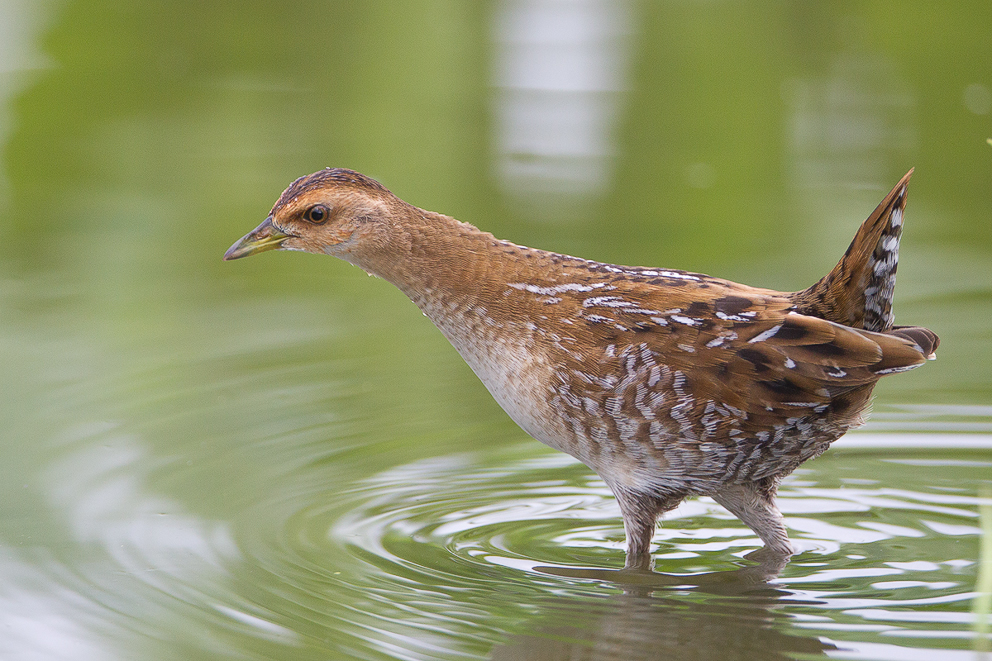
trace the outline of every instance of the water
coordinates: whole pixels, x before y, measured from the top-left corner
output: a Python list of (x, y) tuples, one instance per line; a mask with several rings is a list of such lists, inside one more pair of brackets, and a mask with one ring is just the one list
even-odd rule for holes
[[(0, 2), (0, 430), (0, 659), (754, 659), (975, 659), (976, 602), (984, 490), (992, 483), (992, 406), (988, 322), (992, 315), (989, 207), (990, 38), (979, 1), (940, 11), (904, 5), (895, 21), (883, 7), (577, 2), (513, 1), (489, 3), (401, 2), (226, 5)], [(288, 181), (327, 164), (365, 170), (411, 202), (457, 216), (517, 242), (609, 261), (692, 269), (777, 289), (803, 288), (830, 269), (862, 220), (900, 176), (914, 165), (896, 298), (898, 321), (932, 326), (942, 337), (939, 361), (881, 383), (871, 423), (795, 473), (783, 485), (780, 503), (799, 554), (778, 574), (744, 557), (759, 545), (753, 533), (708, 499), (691, 499), (665, 518), (654, 539), (655, 575), (623, 573), (623, 533), (616, 502), (587, 468), (528, 439), (510, 422), (436, 330), (393, 288), (331, 258), (271, 253), (232, 264), (219, 260), (228, 245), (259, 222)], [(745, 40), (740, 25), (761, 26)]]

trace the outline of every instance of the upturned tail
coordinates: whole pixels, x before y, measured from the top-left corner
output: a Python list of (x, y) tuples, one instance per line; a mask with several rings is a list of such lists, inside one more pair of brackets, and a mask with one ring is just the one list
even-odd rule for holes
[(913, 172), (911, 169), (894, 187), (861, 226), (843, 257), (827, 275), (808, 289), (791, 295), (800, 312), (855, 328), (901, 336), (914, 342), (926, 358), (932, 358), (939, 343), (937, 335), (928, 329), (917, 327), (895, 327), (892, 305), (908, 182)]

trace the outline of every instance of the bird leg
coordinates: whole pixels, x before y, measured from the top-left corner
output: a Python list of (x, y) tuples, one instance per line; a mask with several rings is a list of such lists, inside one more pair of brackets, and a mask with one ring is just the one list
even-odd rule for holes
[(742, 521), (758, 535), (764, 543), (767, 552), (787, 558), (795, 552), (789, 540), (783, 517), (775, 503), (775, 486), (750, 483), (726, 485), (720, 491), (710, 494), (718, 503)]
[(655, 531), (657, 518), (663, 513), (675, 509), (685, 497), (685, 494), (665, 495), (660, 496), (632, 491), (610, 485), (620, 505), (627, 542), (625, 569), (651, 569), (650, 543)]

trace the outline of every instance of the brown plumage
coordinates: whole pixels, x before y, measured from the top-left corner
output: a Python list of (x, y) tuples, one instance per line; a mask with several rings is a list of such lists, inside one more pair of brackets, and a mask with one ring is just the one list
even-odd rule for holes
[(691, 494), (710, 495), (754, 530), (773, 554), (786, 558), (792, 551), (774, 496), (780, 480), (861, 421), (875, 383), (881, 376), (914, 368), (933, 357), (939, 338), (926, 328), (893, 327), (891, 306), (908, 173), (863, 224), (843, 258), (825, 278), (802, 292), (782, 293), (679, 270), (618, 266), (517, 246), (454, 219), (408, 205), (372, 179), (350, 170), (326, 169), (295, 181), (280, 197), (266, 220), (227, 251), (227, 260), (274, 248), (335, 255), (395, 284), (415, 302), (452, 343), (508, 414), (530, 435), (583, 461), (603, 478), (618, 498), (628, 539), (627, 566), (645, 566), (657, 517)]

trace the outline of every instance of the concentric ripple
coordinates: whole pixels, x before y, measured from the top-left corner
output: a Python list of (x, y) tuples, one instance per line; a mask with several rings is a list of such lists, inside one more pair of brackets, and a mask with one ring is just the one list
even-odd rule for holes
[[(503, 595), (512, 594), (522, 608), (542, 594), (599, 596), (623, 591), (622, 580), (611, 582), (609, 570), (623, 567), (623, 532), (617, 504), (604, 484), (580, 464), (529, 441), (498, 450), (433, 457), (395, 466), (331, 491), (312, 482), (262, 515), (279, 530), (258, 530), (238, 541), (256, 566), (268, 568), (275, 589), (309, 613), (322, 609), (321, 622), (334, 612), (335, 626), (385, 650), (382, 639), (419, 641), (410, 659), (430, 654), (419, 646), (425, 640), (493, 641), (503, 618), (523, 616)], [(900, 637), (899, 645), (917, 643), (930, 649), (943, 640), (958, 646), (969, 634), (979, 536), (977, 491), (992, 467), (992, 456), (978, 435), (963, 439), (963, 450), (935, 454), (920, 450), (921, 437), (906, 438), (905, 451), (894, 451), (895, 435), (886, 440), (884, 453), (877, 452), (878, 438), (866, 434), (864, 449), (856, 439), (798, 472), (782, 486), (781, 505), (800, 552), (771, 585), (789, 597), (801, 627), (829, 634), (842, 650), (844, 637)], [(734, 569), (750, 565), (742, 556), (761, 545), (752, 532), (708, 498), (691, 499), (667, 517), (655, 536), (656, 571), (680, 589), (728, 580)], [(899, 615), (906, 607), (914, 611), (913, 619)]]
[[(977, 623), (972, 613), (981, 533), (978, 511), (992, 471), (992, 444), (985, 414), (970, 418), (970, 434), (943, 429), (936, 413), (916, 432), (851, 435), (825, 456), (804, 466), (783, 484), (780, 503), (800, 554), (769, 584), (744, 556), (761, 545), (752, 532), (708, 498), (692, 498), (667, 516), (654, 537), (655, 575), (623, 574), (624, 539), (619, 510), (607, 487), (584, 466), (533, 441), (495, 443), (491, 449), (446, 454), (432, 446), (396, 457), (401, 444), (376, 440), (380, 434), (357, 435), (348, 419), (301, 416), (308, 392), (287, 390), (302, 378), (274, 365), (257, 378), (272, 386), (260, 403), (292, 391), (293, 397), (252, 426), (248, 443), (234, 433), (208, 443), (190, 442), (178, 456), (169, 453), (190, 419), (212, 412), (209, 392), (187, 391), (168, 408), (177, 414), (142, 426), (105, 422), (76, 426), (58, 437), (59, 451), (38, 479), (52, 522), (35, 532), (55, 540), (39, 547), (7, 545), (0, 602), (13, 635), (0, 642), (0, 652), (51, 645), (93, 647), (86, 658), (168, 658), (176, 644), (238, 658), (456, 659), (509, 658), (582, 658), (580, 651), (592, 643), (620, 658), (655, 658), (659, 650), (678, 652), (685, 631), (704, 630), (715, 655), (747, 634), (751, 658), (787, 658), (829, 647), (848, 651), (851, 658), (963, 658)], [(19, 625), (29, 620), (48, 622), (43, 636)], [(323, 366), (309, 362), (297, 368), (317, 379)], [(223, 391), (254, 391), (235, 379)], [(468, 446), (474, 439), (460, 438), (444, 447)]]
[[(539, 566), (622, 567), (624, 536), (618, 507), (607, 486), (580, 463), (530, 442), (497, 452), (460, 454), (429, 458), (390, 468), (336, 492), (333, 501), (308, 503), (285, 520), (284, 534), (310, 550), (336, 554), (342, 551), (389, 572), (401, 570), (460, 575), (469, 567), (498, 566), (530, 571)], [(986, 459), (924, 459), (915, 454), (894, 456), (838, 453), (796, 473), (782, 487), (780, 503), (799, 551), (815, 555), (838, 553), (856, 546), (944, 535), (978, 535), (975, 519), (978, 499), (975, 493), (959, 493), (961, 469), (973, 469), (977, 478), (992, 462)], [(755, 535), (709, 498), (690, 499), (665, 517), (655, 537), (657, 559), (662, 565), (704, 571), (761, 546)], [(881, 469), (888, 474), (906, 474), (899, 487), (877, 478)], [(918, 489), (903, 488), (904, 483), (921, 487), (915, 475), (924, 466), (930, 483)], [(865, 450), (878, 447), (877, 435), (863, 435)], [(942, 467), (948, 475), (955, 488), (939, 485)], [(921, 440), (914, 437), (905, 439), (911, 449)], [(964, 447), (972, 448), (978, 436), (972, 436)], [(858, 450), (857, 439), (847, 445)]]

